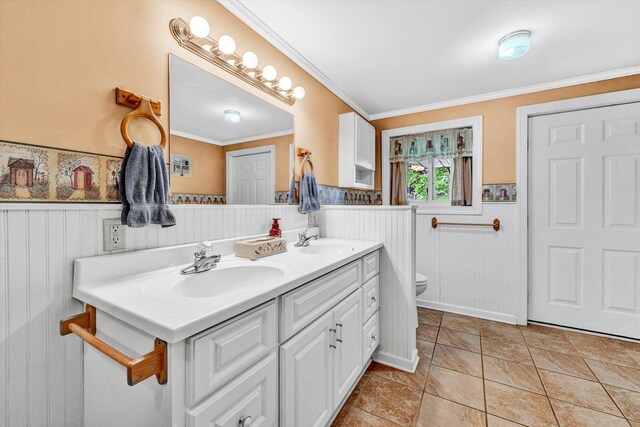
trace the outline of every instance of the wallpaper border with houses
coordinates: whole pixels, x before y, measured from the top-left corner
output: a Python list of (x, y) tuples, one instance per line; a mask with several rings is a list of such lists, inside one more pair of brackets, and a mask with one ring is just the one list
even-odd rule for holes
[(55, 148), (4, 140), (0, 140), (0, 202), (24, 202), (119, 203), (118, 181), (122, 157), (103, 155), (79, 151)]

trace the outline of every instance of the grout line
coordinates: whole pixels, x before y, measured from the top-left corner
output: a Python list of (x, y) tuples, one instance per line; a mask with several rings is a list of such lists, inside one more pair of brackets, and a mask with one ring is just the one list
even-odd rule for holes
[[(528, 351), (531, 358), (534, 363), (534, 368), (541, 384), (545, 393), (545, 397), (547, 398), (547, 401), (556, 421), (559, 426), (560, 424), (559, 419), (553, 406), (551, 403), (549, 395), (546, 387), (543, 380), (542, 380), (539, 369), (535, 363), (535, 361), (531, 352), (528, 343), (527, 345), (527, 351)], [(526, 339), (525, 337), (525, 341), (526, 343)]]
[[(598, 383), (616, 407), (620, 412), (624, 418), (628, 420), (628, 419), (623, 411), (604, 385), (588, 363), (587, 364), (585, 359), (581, 357), (582, 360), (597, 380)], [(617, 387), (623, 389), (625, 388), (619, 387)], [(612, 386), (615, 387), (617, 386)]]

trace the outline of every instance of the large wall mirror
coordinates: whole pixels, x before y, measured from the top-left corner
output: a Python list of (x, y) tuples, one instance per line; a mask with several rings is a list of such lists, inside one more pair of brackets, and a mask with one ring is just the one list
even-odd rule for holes
[(169, 162), (172, 195), (174, 203), (223, 204), (269, 204), (286, 202), (283, 196), (288, 190), (294, 162), (294, 119), (293, 115), (175, 56), (170, 54), (170, 157)]

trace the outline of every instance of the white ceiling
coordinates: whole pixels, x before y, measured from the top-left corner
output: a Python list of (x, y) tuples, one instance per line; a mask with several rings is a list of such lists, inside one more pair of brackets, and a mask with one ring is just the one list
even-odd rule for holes
[[(262, 34), (282, 39), (290, 48), (288, 54), (299, 54), (297, 63), (306, 63), (328, 78), (324, 83), (354, 106), (361, 106), (362, 113), (382, 116), (390, 112), (513, 89), (616, 70), (618, 72), (558, 83), (557, 86), (640, 72), (640, 0), (558, 0), (554, 1), (510, 0), (495, 1), (481, 0), (321, 0), (218, 0), (244, 20), (262, 28)], [(517, 61), (503, 61), (498, 58), (497, 42), (504, 34), (521, 29), (532, 31), (532, 50)]]
[[(293, 115), (276, 107), (188, 62), (170, 55), (170, 132), (173, 134), (219, 145), (226, 145), (234, 143), (293, 133)], [(224, 110), (239, 110), (242, 120), (237, 124), (229, 124), (224, 121)]]

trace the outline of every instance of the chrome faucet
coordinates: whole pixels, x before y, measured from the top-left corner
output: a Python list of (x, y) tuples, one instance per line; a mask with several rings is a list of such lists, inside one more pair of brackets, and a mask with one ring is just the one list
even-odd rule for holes
[(317, 239), (318, 237), (317, 235), (307, 236), (307, 228), (303, 228), (302, 230), (298, 235), (299, 241), (293, 246), (298, 247), (305, 247), (309, 246), (309, 242), (313, 239)]
[(186, 275), (208, 271), (216, 267), (221, 258), (221, 254), (212, 254), (212, 242), (202, 242), (197, 245), (196, 252), (194, 253), (195, 257), (194, 263), (192, 265), (182, 269), (180, 274)]

